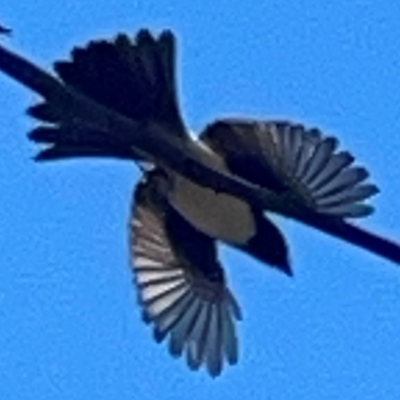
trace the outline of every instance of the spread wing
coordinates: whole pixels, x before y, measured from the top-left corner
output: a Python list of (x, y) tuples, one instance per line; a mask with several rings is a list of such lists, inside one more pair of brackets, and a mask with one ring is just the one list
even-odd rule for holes
[(338, 140), (332, 137), (326, 137), (318, 129), (307, 129), (301, 125), (287, 122), (226, 119), (218, 121), (208, 126), (202, 134), (200, 138), (216, 151), (224, 156), (228, 166), (232, 172), (254, 183), (280, 193), (287, 192), (298, 201), (319, 213), (345, 218), (366, 216), (373, 212), (373, 208), (364, 201), (378, 192), (377, 186), (365, 182), (369, 175), (366, 169), (353, 165), (354, 157), (346, 151), (338, 151)]
[(139, 184), (135, 192), (131, 223), (131, 236), (132, 264), (145, 322), (153, 325), (155, 339), (159, 342), (169, 336), (169, 352), (174, 356), (180, 356), (186, 352), (187, 363), (191, 369), (197, 369), (204, 363), (212, 377), (220, 374), (225, 360), (230, 364), (237, 363), (238, 347), (234, 321), (241, 318), (239, 307), (226, 285), (222, 268), (217, 259), (216, 245), (214, 240), (196, 230), (181, 217), (165, 200), (162, 194), (163, 178), (154, 170), (147, 177), (146, 181)]
[[(162, 131), (172, 132), (179, 136), (184, 136), (186, 132), (179, 110), (176, 92), (175, 71), (175, 41), (172, 33), (164, 30), (158, 38), (153, 37), (148, 30), (141, 30), (133, 40), (124, 34), (120, 34), (112, 41), (93, 41), (83, 48), (74, 48), (70, 61), (59, 61), (54, 64), (55, 71), (65, 84), (100, 104), (130, 119), (147, 124), (157, 124), (163, 127)], [(81, 156), (112, 156), (122, 158), (132, 158), (132, 152), (129, 144), (123, 141), (119, 143), (115, 135), (107, 132), (107, 127), (101, 132), (96, 132), (87, 121), (73, 119), (65, 116), (62, 109), (55, 103), (43, 102), (30, 108), (29, 113), (39, 120), (53, 124), (40, 126), (31, 132), (30, 138), (36, 142), (50, 144), (49, 148), (44, 150), (37, 158), (42, 160)], [(137, 153), (134, 158), (141, 158)]]

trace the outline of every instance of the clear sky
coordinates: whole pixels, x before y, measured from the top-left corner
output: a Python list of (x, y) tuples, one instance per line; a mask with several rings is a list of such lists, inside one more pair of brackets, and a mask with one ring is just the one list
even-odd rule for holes
[[(82, 160), (40, 165), (31, 161), (37, 148), (25, 138), (33, 124), (23, 111), (38, 98), (5, 76), (0, 74), (0, 225), (0, 399), (79, 399), (189, 399), (297, 399), (400, 399), (400, 267), (373, 255), (291, 221), (278, 219), (289, 240), (295, 276), (292, 280), (235, 251), (223, 247), (222, 254), (230, 282), (245, 314), (239, 329), (241, 352), (239, 365), (226, 369), (221, 377), (213, 381), (203, 372), (191, 373), (183, 362), (171, 359), (163, 345), (154, 344), (148, 328), (141, 321), (128, 265), (127, 222), (132, 188), (139, 176), (136, 167), (127, 162)], [(400, 5), (395, 1), (318, 1), (168, 0), (61, 1), (38, 0), (1, 2), (0, 23), (13, 28), (15, 36), (1, 41), (49, 69), (53, 60), (66, 57), (72, 46), (97, 38), (111, 37), (120, 31), (135, 33), (141, 27), (173, 29), (178, 37), (181, 104), (190, 127), (197, 131), (218, 115), (246, 115), (262, 117), (285, 117), (317, 127), (340, 138), (343, 148), (352, 151), (360, 163), (367, 166), (382, 192), (374, 200), (376, 214), (359, 223), (366, 228), (400, 240), (399, 173), (400, 124)]]

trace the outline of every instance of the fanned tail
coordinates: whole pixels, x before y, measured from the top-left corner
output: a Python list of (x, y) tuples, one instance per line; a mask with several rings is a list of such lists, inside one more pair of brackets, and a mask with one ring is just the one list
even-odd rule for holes
[[(124, 33), (119, 35), (112, 41), (93, 41), (83, 48), (74, 48), (70, 61), (59, 61), (54, 64), (55, 70), (65, 85), (124, 117), (131, 119), (141, 126), (158, 125), (164, 127), (166, 131), (182, 136), (186, 132), (178, 109), (175, 85), (175, 46), (173, 34), (165, 30), (157, 39), (146, 30), (141, 30), (132, 42)], [(30, 139), (38, 143), (44, 143), (49, 146), (37, 155), (37, 160), (52, 160), (62, 158), (104, 156), (121, 158), (142, 159), (141, 154), (134, 150), (128, 140), (122, 140), (106, 127), (100, 131), (87, 120), (65, 113), (58, 103), (47, 100), (29, 108), (28, 113), (35, 118), (45, 123), (32, 131), (29, 135)]]

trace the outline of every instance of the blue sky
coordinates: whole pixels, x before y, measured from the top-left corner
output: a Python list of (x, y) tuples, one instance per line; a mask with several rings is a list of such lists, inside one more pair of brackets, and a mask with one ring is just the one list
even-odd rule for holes
[[(33, 124), (23, 111), (38, 98), (5, 76), (0, 74), (0, 176), (3, 184), (0, 193), (0, 399), (37, 399), (223, 399), (400, 399), (400, 267), (289, 220), (278, 219), (290, 243), (295, 278), (289, 279), (235, 251), (223, 247), (222, 255), (232, 287), (241, 304), (245, 318), (239, 327), (241, 354), (239, 365), (227, 369), (219, 379), (213, 381), (204, 372), (190, 373), (183, 362), (171, 359), (163, 345), (154, 344), (148, 328), (142, 324), (128, 266), (127, 221), (132, 188), (139, 176), (135, 166), (127, 162), (82, 160), (40, 165), (32, 161), (36, 148), (25, 136)], [(0, 23), (13, 28), (15, 36), (2, 42), (48, 68), (54, 59), (65, 58), (72, 46), (100, 37), (110, 37), (121, 31), (134, 33), (141, 27), (173, 29), (178, 37), (181, 105), (192, 129), (199, 130), (216, 116), (247, 115), (262, 117), (285, 117), (317, 127), (340, 138), (344, 148), (353, 152), (361, 164), (367, 166), (382, 192), (374, 200), (377, 212), (359, 224), (369, 229), (400, 240), (399, 190), (400, 105), (400, 6), (394, 1), (354, 1), (319, 2), (311, 1), (269, 1), (247, 2), (236, 0), (189, 2), (185, 0), (107, 1), (60, 1), (38, 0), (31, 2), (3, 2), (0, 11)]]

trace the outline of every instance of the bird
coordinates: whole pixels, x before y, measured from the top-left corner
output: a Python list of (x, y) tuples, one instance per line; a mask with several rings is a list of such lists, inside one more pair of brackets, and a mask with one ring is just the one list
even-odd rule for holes
[[(36, 161), (52, 161), (81, 157), (108, 157), (132, 160), (141, 168), (142, 176), (133, 191), (129, 224), (129, 244), (132, 270), (144, 321), (152, 326), (154, 339), (158, 342), (166, 341), (170, 354), (175, 357), (184, 356), (190, 369), (195, 370), (204, 367), (212, 377), (220, 376), (225, 364), (237, 364), (239, 357), (239, 343), (236, 325), (243, 317), (239, 303), (230, 289), (218, 253), (219, 242), (230, 245), (289, 277), (293, 275), (289, 246), (281, 230), (261, 208), (241, 198), (212, 189), (182, 175), (155, 159), (148, 160), (145, 154), (110, 131), (98, 129), (82, 118), (64, 114), (63, 109), (46, 100), (30, 107), (27, 112), (40, 123), (28, 133), (31, 140), (43, 146), (36, 157)], [(196, 138), (183, 120), (177, 94), (175, 35), (167, 29), (155, 36), (145, 28), (132, 37), (122, 33), (109, 40), (95, 40), (82, 47), (74, 47), (69, 59), (54, 62), (54, 69), (59, 79), (69, 88), (137, 123), (143, 135), (153, 128), (159, 135), (169, 135), (191, 150), (198, 160), (213, 169), (230, 175), (293, 200), (324, 217), (341, 219), (365, 217), (373, 212), (373, 206), (364, 202), (379, 191), (376, 185), (368, 182), (369, 174), (365, 168), (354, 165), (355, 158), (348, 152), (339, 149), (339, 141), (315, 128), (307, 128), (302, 124), (285, 120), (263, 120), (242, 117), (218, 118), (207, 125)]]

